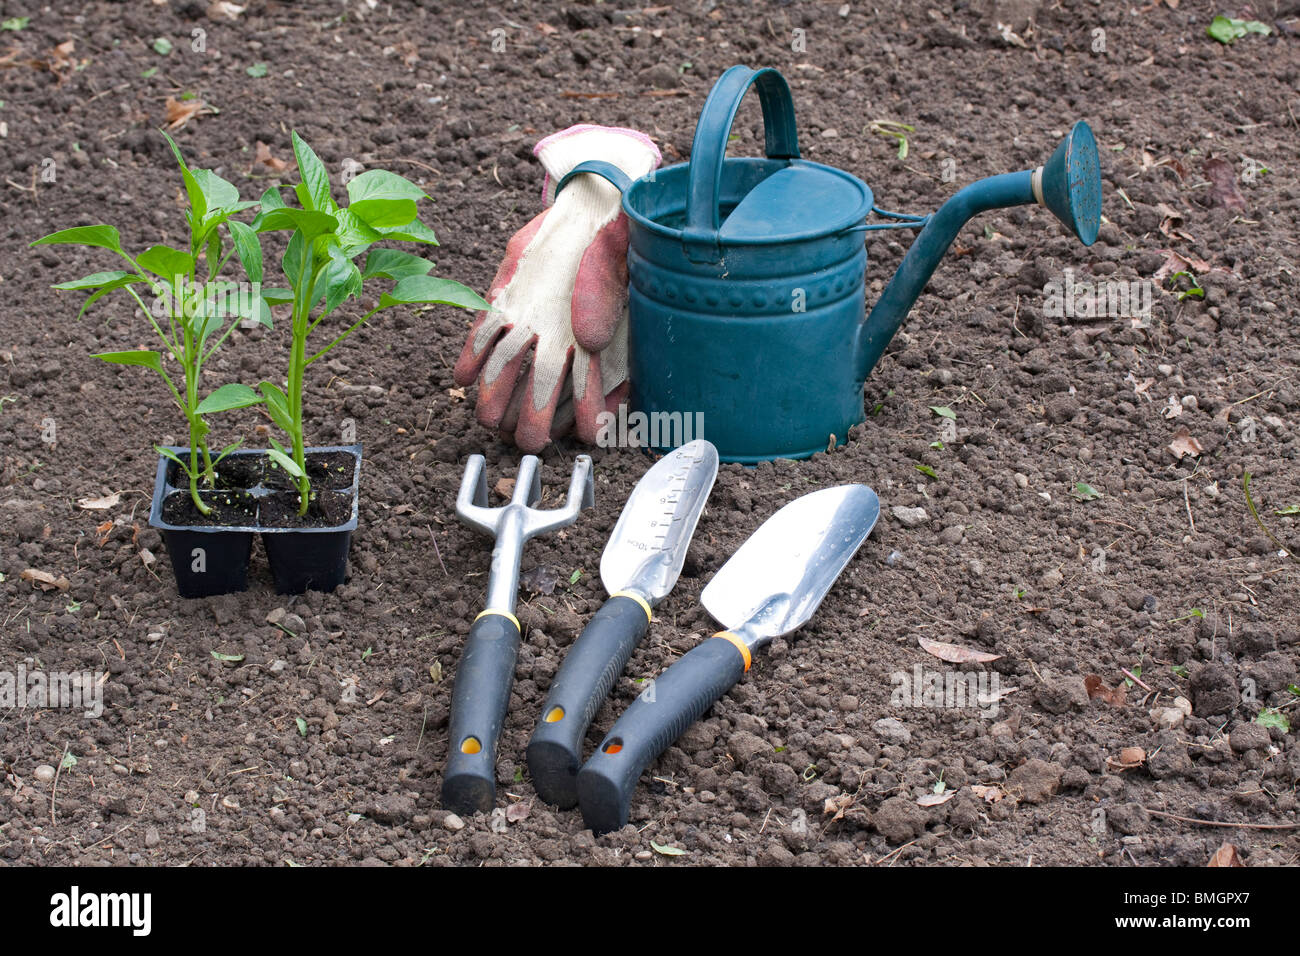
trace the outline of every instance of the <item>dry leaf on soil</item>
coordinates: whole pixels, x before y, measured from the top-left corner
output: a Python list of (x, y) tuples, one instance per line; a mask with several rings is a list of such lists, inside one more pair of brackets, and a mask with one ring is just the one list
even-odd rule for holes
[(1154, 281), (1159, 282), (1179, 272), (1191, 272), (1197, 274), (1204, 274), (1211, 271), (1211, 265), (1205, 260), (1190, 254), (1182, 254), (1169, 250), (1157, 250), (1165, 255), (1165, 259), (1153, 276)]
[(286, 170), (289, 166), (288, 162), (272, 155), (269, 145), (259, 140), (255, 144), (255, 164), (262, 165), (277, 173)]
[(842, 793), (837, 796), (828, 798), (824, 801), (823, 814), (834, 814), (830, 822), (834, 822), (842, 818), (845, 812), (854, 802), (854, 797), (847, 793)]
[(1184, 426), (1177, 431), (1172, 440), (1166, 447), (1176, 458), (1181, 459), (1186, 456), (1201, 456), (1204, 452), (1204, 448), (1196, 438), (1192, 437), (1188, 428)]
[(230, 20), (237, 20), (245, 10), (246, 6), (237, 5), (227, 0), (216, 0), (207, 9), (206, 14), (208, 18), (215, 21)]
[(969, 788), (975, 796), (990, 804), (998, 802), (1006, 795), (998, 786), (978, 785), (972, 784)]
[(1122, 685), (1113, 689), (1107, 687), (1101, 677), (1095, 674), (1090, 674), (1085, 677), (1084, 683), (1090, 699), (1100, 698), (1106, 703), (1114, 707), (1123, 707), (1126, 702), (1126, 688)]
[(916, 800), (917, 805), (924, 807), (928, 807), (940, 805), (949, 801), (956, 795), (957, 790), (946, 790), (942, 793), (927, 793), (923, 795)]
[(1106, 762), (1109, 769), (1116, 771), (1121, 771), (1135, 768), (1141, 766), (1146, 761), (1146, 753), (1144, 749), (1139, 747), (1124, 747), (1118, 757), (1108, 756)]
[(515, 487), (516, 479), (512, 478), (501, 478), (496, 483), (493, 489), (495, 493), (503, 498), (508, 499), (512, 497)]
[(168, 95), (165, 104), (165, 118), (168, 130), (176, 130), (184, 126), (190, 120), (196, 117), (205, 107), (203, 101), (197, 98), (185, 101), (179, 101)]
[(1248, 206), (1236, 182), (1236, 171), (1232, 163), (1220, 157), (1213, 157), (1204, 161), (1201, 169), (1211, 184), (1208, 194), (1211, 205), (1219, 205), (1231, 210), (1244, 211)]
[(1224, 843), (1213, 855), (1207, 865), (1209, 867), (1244, 867), (1236, 847), (1230, 843)]
[(66, 591), (70, 586), (69, 580), (63, 576), (56, 577), (48, 572), (29, 568), (20, 572), (20, 578), (29, 582), (45, 591), (56, 589)]
[(511, 823), (517, 823), (527, 818), (530, 814), (532, 803), (522, 801), (508, 806), (505, 813), (507, 821)]
[(105, 510), (110, 509), (118, 505), (121, 500), (121, 493), (115, 493), (110, 495), (96, 498), (86, 497), (78, 500), (78, 506), (85, 510)]
[(1000, 659), (1002, 655), (988, 653), (953, 644), (934, 641), (924, 637), (918, 637), (918, 642), (922, 649), (928, 653), (942, 660), (952, 663), (987, 663)]

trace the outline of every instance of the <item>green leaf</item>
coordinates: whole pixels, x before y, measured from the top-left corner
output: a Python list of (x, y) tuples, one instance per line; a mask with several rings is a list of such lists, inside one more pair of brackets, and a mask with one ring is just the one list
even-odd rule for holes
[(922, 464), (918, 464), (914, 466), (916, 470), (932, 478), (936, 479), (938, 478), (937, 474), (933, 468), (927, 465)]
[(1177, 676), (1181, 678), (1187, 678), (1189, 675), (1189, 668), (1185, 665), (1173, 665), (1170, 670)]
[(1070, 493), (1080, 501), (1091, 501), (1104, 496), (1102, 493), (1090, 485), (1084, 482), (1077, 482)]
[(686, 855), (688, 851), (681, 848), (670, 845), (660, 845), (652, 840), (650, 843), (651, 847), (655, 852), (665, 856), (679, 856)]
[(158, 67), (151, 67), (141, 72), (141, 78), (147, 79), (153, 76), (158, 73)]
[(262, 298), (270, 305), (281, 305), (293, 302), (293, 293), (291, 289), (277, 288), (264, 288), (262, 291)]
[[(111, 281), (103, 285), (94, 291), (87, 298), (81, 307), (76, 318), (80, 320), (93, 304), (101, 298), (117, 289), (128, 286), (138, 281), (143, 282), (148, 281), (144, 276), (128, 274), (122, 278)], [(59, 285), (53, 288), (59, 289)]]
[(418, 213), (415, 203), (409, 200), (369, 200), (359, 203), (354, 203), (347, 208), (372, 227), (403, 227), (415, 220)]
[(162, 244), (151, 247), (139, 255), (137, 261), (142, 267), (170, 283), (177, 276), (187, 277), (191, 276), (195, 267), (194, 257), (184, 252)]
[(54, 290), (65, 291), (75, 291), (95, 289), (110, 285), (116, 287), (135, 281), (143, 281), (143, 277), (123, 271), (110, 271), (91, 274), (79, 279), (51, 286)]
[(240, 654), (227, 654), (214, 651), (210, 651), (211, 656), (215, 659), (219, 661), (236, 663), (244, 660), (246, 655)]
[(250, 282), (259, 283), (263, 280), (263, 257), (258, 235), (250, 226), (238, 221), (231, 220), (226, 224), (231, 236), (237, 255)]
[(0, 22), (0, 30), (16, 32), (25, 29), (30, 22), (31, 17), (13, 17)]
[(576, 584), (581, 577), (582, 571), (578, 569), (573, 571), (573, 572), (569, 578), (569, 584), (572, 585)]
[(416, 219), (403, 226), (389, 227), (375, 227), (384, 239), (399, 241), (408, 241), (419, 242), (431, 245), (438, 245), (437, 239), (432, 229)]
[[(285, 204), (280, 194), (280, 187), (276, 186), (272, 186), (267, 189), (260, 198), (261, 211), (264, 213), (276, 209), (285, 208)], [(258, 225), (255, 219), (254, 228)]]
[(268, 65), (263, 62), (257, 62), (246, 68), (246, 74), (253, 78), (262, 78), (266, 76), (268, 72)]
[(1269, 26), (1259, 21), (1253, 20), (1248, 21), (1230, 18), (1221, 15), (1214, 17), (1207, 29), (1207, 34), (1212, 38), (1223, 44), (1227, 45), (1248, 34), (1253, 33), (1267, 36), (1271, 34), (1271, 30)]
[(113, 364), (144, 366), (162, 372), (161, 356), (157, 351), (149, 350), (131, 350), (96, 354), (95, 357)]
[(158, 37), (153, 41), (152, 48), (158, 55), (168, 56), (173, 50), (173, 45), (169, 39), (165, 37)]
[(308, 725), (306, 720), (300, 717), (295, 719), (296, 726), (301, 736), (305, 738), (308, 732)]
[(386, 170), (374, 169), (362, 173), (347, 183), (350, 204), (348, 208), (372, 226), (377, 227), (404, 227), (415, 219), (418, 213), (416, 203), (427, 196), (419, 187), (399, 175)]
[(956, 413), (950, 407), (933, 406), (929, 406), (931, 411), (938, 416), (954, 420), (957, 418)]
[(31, 243), (31, 247), (54, 244), (72, 244), (105, 248), (121, 253), (120, 236), (118, 230), (112, 226), (100, 224), (95, 225), (75, 227), (47, 235)]
[(190, 466), (177, 454), (171, 449), (166, 449), (160, 445), (156, 445), (152, 448), (163, 457), (176, 464), (181, 469), (181, 473), (187, 477), (190, 475)]
[(1275, 510), (1275, 514), (1283, 516), (1300, 514), (1300, 505), (1293, 505), (1295, 504), (1286, 506), (1281, 509)]
[(281, 262), (283, 272), (290, 283), (295, 289), (300, 281), (308, 244), (301, 232), (294, 232), (290, 238)]
[(191, 170), (194, 179), (206, 200), (209, 210), (214, 211), (233, 211), (240, 202), (239, 192), (236, 186), (209, 170), (203, 169)]
[(256, 391), (249, 386), (237, 383), (230, 383), (216, 389), (200, 402), (196, 410), (199, 415), (206, 415), (218, 412), (247, 407), (261, 403), (263, 399)]
[[(268, 381), (262, 381), (258, 387), (265, 399), (268, 412), (274, 423), (286, 433), (293, 434), (295, 430), (295, 424), (289, 410), (288, 400), (283, 390), (277, 385)], [(290, 463), (296, 469), (296, 465), (290, 458)]]
[(424, 275), (405, 277), (388, 293), (381, 297), (380, 308), (398, 304), (415, 304), (420, 303), (449, 305), (474, 310), (491, 310), (491, 305), (469, 288), (453, 280)]
[(327, 213), (286, 207), (275, 209), (258, 217), (259, 221), (256, 225), (256, 232), (292, 230), (301, 232), (306, 240), (310, 241), (318, 236), (334, 232), (338, 225), (338, 219)]
[(344, 253), (350, 258), (355, 258), (376, 242), (385, 238), (382, 234), (364, 221), (349, 209), (339, 209), (334, 214), (339, 224), (335, 234)]
[(337, 245), (331, 244), (328, 251), (330, 260), (317, 280), (318, 294), (323, 294), (325, 305), (323, 314), (328, 314), (349, 298), (361, 294), (363, 280), (359, 269), (342, 251)]
[(69, 769), (73, 767), (78, 763), (78, 759), (70, 752), (66, 752), (63, 756), (60, 765), (60, 769)]
[(291, 135), (294, 151), (302, 182), (307, 188), (311, 201), (310, 210), (328, 209), (332, 201), (328, 173), (324, 165), (317, 155), (295, 131)]
[(368, 254), (362, 274), (364, 279), (380, 277), (397, 281), (412, 276), (420, 276), (427, 275), (435, 264), (429, 260), (397, 249), (375, 249)]
[(267, 449), (267, 455), (291, 476), (297, 479), (301, 479), (304, 475), (302, 470), (293, 459), (284, 452), (278, 449)]
[(1264, 727), (1277, 727), (1284, 733), (1290, 733), (1290, 723), (1285, 714), (1274, 708), (1266, 708), (1257, 715), (1255, 722)]

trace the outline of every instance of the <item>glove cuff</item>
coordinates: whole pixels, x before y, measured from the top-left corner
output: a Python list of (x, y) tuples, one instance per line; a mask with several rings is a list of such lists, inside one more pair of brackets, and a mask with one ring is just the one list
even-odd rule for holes
[(601, 160), (612, 163), (635, 181), (659, 166), (662, 159), (659, 149), (645, 133), (630, 129), (581, 124), (546, 137), (534, 147), (534, 154), (542, 163), (546, 171), (543, 193), (544, 203), (549, 206), (554, 202), (554, 186), (579, 163), (591, 160)]

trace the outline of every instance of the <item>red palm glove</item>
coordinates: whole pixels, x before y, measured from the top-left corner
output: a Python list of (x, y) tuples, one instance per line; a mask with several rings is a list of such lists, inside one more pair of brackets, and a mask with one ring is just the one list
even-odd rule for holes
[(658, 166), (661, 154), (646, 135), (632, 130), (581, 125), (542, 139), (534, 150), (546, 170), (545, 199), (549, 206), (511, 238), (488, 297), (497, 311), (478, 313), (454, 371), (456, 383), (464, 387), (478, 378), (477, 419), (485, 426), (502, 429), (524, 452), (536, 452), (574, 425), (580, 440), (593, 444), (598, 430), (597, 416), (625, 400), (627, 385), (627, 224), (618, 190), (599, 176), (579, 176), (555, 199), (553, 185), (580, 162), (596, 159), (612, 162), (635, 180)]

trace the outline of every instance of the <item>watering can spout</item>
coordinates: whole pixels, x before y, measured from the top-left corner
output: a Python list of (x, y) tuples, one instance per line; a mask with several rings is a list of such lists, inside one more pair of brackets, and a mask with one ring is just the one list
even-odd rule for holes
[(1100, 225), (1101, 186), (1098, 154), (1095, 139), (1087, 123), (1079, 121), (1061, 143), (1046, 164), (1035, 169), (984, 178), (960, 190), (932, 215), (909, 249), (899, 267), (862, 326), (858, 347), (859, 378), (864, 382), (961, 229), (973, 216), (998, 208), (1037, 203), (1048, 208), (1064, 226), (1087, 247), (1095, 243)]

